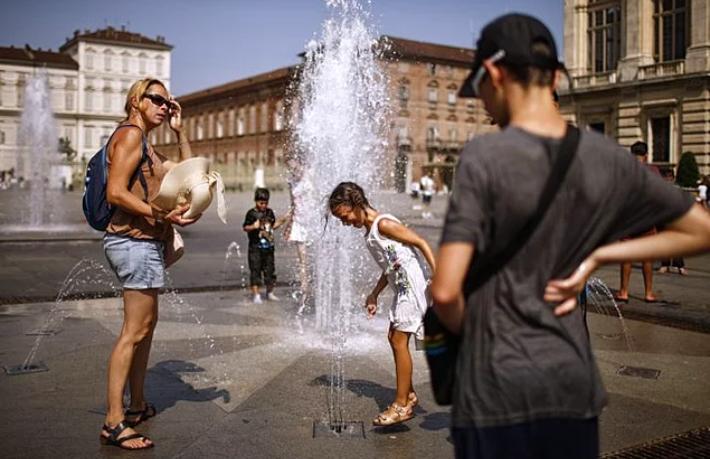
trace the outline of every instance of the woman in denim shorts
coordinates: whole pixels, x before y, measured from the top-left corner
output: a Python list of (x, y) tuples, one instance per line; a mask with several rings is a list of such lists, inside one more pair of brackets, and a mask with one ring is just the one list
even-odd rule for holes
[[(196, 219), (187, 220), (181, 217), (188, 207), (180, 207), (168, 213), (151, 207), (149, 200), (157, 194), (162, 180), (168, 170), (175, 165), (157, 152), (147, 143), (147, 134), (167, 120), (178, 138), (181, 160), (192, 155), (186, 135), (182, 131), (181, 107), (169, 94), (164, 84), (158, 80), (146, 78), (133, 84), (128, 93), (125, 106), (126, 116), (108, 141), (107, 152), (108, 160), (107, 201), (116, 209), (104, 236), (104, 250), (108, 261), (123, 287), (124, 319), (123, 326), (110, 357), (108, 372), (108, 392), (107, 413), (100, 437), (102, 443), (128, 449), (144, 449), (154, 446), (153, 442), (132, 428), (156, 414), (155, 407), (146, 401), (144, 395), (144, 382), (153, 334), (158, 316), (158, 289), (164, 287), (165, 266), (163, 256), (164, 245), (173, 235), (172, 224), (183, 226), (193, 223)], [(130, 383), (131, 406), (124, 412), (123, 395), (126, 382)]]

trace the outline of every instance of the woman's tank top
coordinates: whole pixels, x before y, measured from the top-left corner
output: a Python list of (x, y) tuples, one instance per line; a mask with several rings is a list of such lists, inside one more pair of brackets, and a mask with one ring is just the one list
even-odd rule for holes
[[(164, 222), (158, 222), (153, 218), (135, 215), (118, 207), (115, 212), (106, 230), (107, 233), (140, 239), (166, 240), (171, 231), (171, 224)], [(167, 158), (155, 152), (152, 146), (148, 144), (147, 153), (148, 159), (141, 162), (141, 169), (147, 185), (148, 197), (148, 202), (157, 195), (162, 181), (167, 171), (164, 165)], [(145, 193), (141, 181), (137, 178), (129, 190), (140, 199), (145, 201)], [(114, 145), (110, 145), (108, 160), (109, 172), (111, 167), (111, 155)]]

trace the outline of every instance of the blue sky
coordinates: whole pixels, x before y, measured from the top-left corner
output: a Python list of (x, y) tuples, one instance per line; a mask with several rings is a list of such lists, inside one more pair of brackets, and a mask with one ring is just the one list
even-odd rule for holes
[[(0, 46), (22, 46), (26, 43), (34, 47), (57, 49), (77, 29), (95, 29), (111, 25), (117, 27), (124, 25), (130, 30), (151, 37), (162, 35), (175, 47), (172, 54), (172, 91), (179, 95), (296, 63), (305, 43), (319, 33), (322, 21), (330, 15), (324, 0), (141, 0), (3, 0), (0, 21)], [(513, 11), (527, 12), (540, 18), (553, 30), (560, 52), (562, 46), (563, 0), (371, 0), (370, 8), (375, 29), (378, 33), (457, 46), (472, 47), (482, 26), (496, 16)]]

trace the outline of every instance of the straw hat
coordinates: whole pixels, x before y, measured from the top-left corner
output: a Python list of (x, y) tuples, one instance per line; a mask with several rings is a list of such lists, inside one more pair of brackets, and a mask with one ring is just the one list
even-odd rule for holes
[[(197, 216), (205, 211), (211, 203), (215, 192), (222, 193), (223, 187), (218, 172), (209, 172), (209, 159), (201, 157), (194, 157), (181, 162), (170, 170), (163, 179), (157, 196), (151, 202), (166, 211), (170, 211), (185, 202), (190, 204), (190, 208), (183, 214), (183, 218), (189, 219)], [(217, 191), (218, 183), (220, 189)]]

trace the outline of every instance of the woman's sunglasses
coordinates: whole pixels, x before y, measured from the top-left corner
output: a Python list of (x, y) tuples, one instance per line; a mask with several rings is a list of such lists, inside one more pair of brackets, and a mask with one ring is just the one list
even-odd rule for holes
[(148, 98), (155, 106), (160, 107), (164, 104), (168, 107), (166, 108), (171, 108), (172, 104), (171, 101), (157, 94), (156, 94), (147, 93), (143, 95), (144, 98)]

